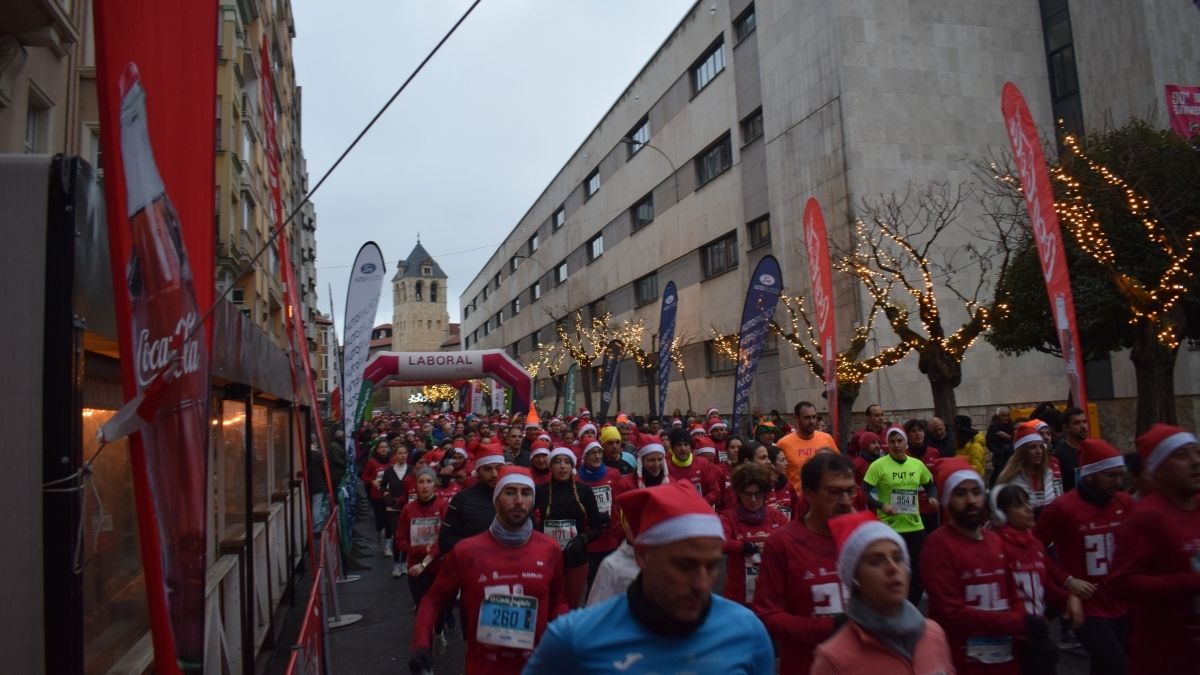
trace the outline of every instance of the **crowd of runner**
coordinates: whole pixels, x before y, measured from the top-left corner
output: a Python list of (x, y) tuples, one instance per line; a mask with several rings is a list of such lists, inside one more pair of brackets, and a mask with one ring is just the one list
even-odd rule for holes
[(776, 413), (755, 418), (748, 435), (732, 434), (720, 411), (637, 420), (621, 413), (610, 423), (595, 423), (586, 409), (570, 417), (381, 414), (355, 432), (361, 472), (382, 550), (393, 556), (393, 577), (406, 577), (417, 613), (409, 663), (412, 673), (431, 672), (433, 654), (446, 650), (446, 633), (460, 625), (467, 642), (466, 673), (658, 672), (727, 673), (1054, 673), (1060, 649), (1083, 649), (1094, 673), (1200, 673), (1200, 448), (1194, 434), (1160, 423), (1136, 438), (1136, 450), (1123, 454), (1101, 438), (1091, 438), (1084, 411), (1040, 405), (1027, 420), (998, 409), (986, 430), (976, 430), (967, 416), (889, 422), (881, 406), (867, 407), (865, 425), (840, 449), (811, 403), (800, 402), (787, 420)]

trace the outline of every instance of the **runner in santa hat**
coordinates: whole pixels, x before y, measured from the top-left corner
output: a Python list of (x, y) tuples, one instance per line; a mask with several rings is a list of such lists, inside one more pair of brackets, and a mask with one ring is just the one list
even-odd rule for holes
[[(435, 580), (439, 566), (437, 544), (438, 529), (447, 504), (446, 500), (437, 497), (435, 489), (437, 481), (436, 473), (430, 467), (423, 467), (415, 472), (416, 480), (417, 498), (405, 504), (400, 512), (395, 533), (395, 546), (398, 558), (393, 567), (393, 579), (403, 575), (407, 572), (409, 588), (414, 607), (419, 607), (422, 599)], [(443, 653), (446, 647), (444, 625), (450, 616), (449, 610), (444, 610), (439, 616), (434, 629), (434, 649), (438, 654)]]
[(1035, 518), (1039, 516), (1044, 508), (1063, 495), (1062, 475), (1059, 463), (1044, 442), (1044, 438), (1033, 423), (1027, 422), (1021, 424), (1014, 430), (1013, 451), (1006, 464), (998, 473), (996, 484), (1015, 484), (1021, 486), (1030, 495), (1030, 504), (1034, 510)]
[(983, 480), (964, 458), (952, 457), (939, 462), (936, 478), (940, 500), (946, 516), (941, 526), (927, 537), (921, 554), (920, 569), (929, 599), (929, 616), (943, 627), (947, 634), (955, 669), (960, 675), (1005, 674), (1017, 675), (1021, 670), (1012, 650), (1014, 641), (1027, 636), (1036, 640), (1046, 639), (1050, 631), (1044, 618), (1025, 613), (1007, 572), (1003, 542), (996, 533), (983, 528), (988, 510)]
[(573, 609), (582, 603), (584, 589), (587, 579), (587, 546), (589, 542), (599, 539), (608, 525), (608, 517), (600, 513), (593, 492), (589, 487), (578, 482), (574, 476), (575, 456), (573, 450), (560, 446), (549, 453), (551, 481), (537, 487), (535, 510), (537, 528), (553, 538), (562, 549), (565, 585), (568, 605)]
[(752, 606), (779, 647), (779, 672), (783, 675), (805, 675), (811, 671), (814, 648), (833, 634), (844, 622), (844, 598), (847, 592), (837, 575), (837, 551), (828, 525), (830, 518), (853, 512), (853, 495), (859, 492), (853, 478), (853, 469), (848, 459), (834, 453), (821, 453), (806, 462), (799, 475), (808, 507), (805, 513), (768, 537), (763, 552)]
[(1126, 475), (1124, 459), (1114, 447), (1100, 438), (1087, 438), (1079, 445), (1079, 477), (1075, 489), (1060, 497), (1044, 509), (1038, 518), (1035, 533), (1046, 546), (1054, 550), (1063, 569), (1072, 577), (1071, 588), (1082, 600), (1085, 619), (1075, 633), (1095, 666), (1094, 672), (1125, 672), (1128, 625), (1126, 604), (1112, 597), (1107, 588), (1112, 570), (1115, 532), (1133, 510), (1133, 499), (1122, 490)]
[(906, 599), (912, 564), (904, 541), (894, 529), (878, 521), (872, 512), (864, 511), (835, 517), (829, 523), (838, 548), (837, 570), (842, 583), (850, 592), (846, 607), (848, 622), (831, 638), (818, 647), (815, 653), (813, 672), (823, 674), (912, 672), (916, 673), (953, 672), (953, 665), (945, 633), (939, 625), (924, 617), (916, 607)]
[(597, 426), (589, 421), (579, 425), (577, 432), (577, 440), (568, 447), (575, 453), (577, 461), (582, 457), (583, 449), (593, 441), (597, 441), (599, 433)]
[(600, 443), (594, 442), (585, 448), (583, 460), (577, 471), (577, 481), (591, 489), (601, 516), (610, 524), (600, 536), (588, 542), (587, 548), (588, 570), (587, 582), (590, 587), (600, 564), (603, 559), (619, 546), (620, 539), (615, 536), (611, 521), (613, 500), (618, 491), (622, 475), (619, 471), (604, 464), (605, 450)]
[(666, 466), (666, 450), (661, 444), (652, 443), (644, 446), (638, 451), (638, 464), (634, 473), (624, 476), (621, 483), (621, 492), (648, 487), (653, 487), (665, 483), (671, 482)]
[(495, 515), (492, 494), (497, 478), (499, 467), (505, 464), (503, 453), (493, 446), (485, 446), (483, 453), (476, 458), (474, 470), (477, 481), (474, 485), (456, 494), (449, 500), (439, 533), (438, 547), (440, 552), (444, 555), (450, 552), (459, 541), (486, 531)]
[(1137, 452), (1143, 463), (1143, 474), (1153, 486), (1151, 492), (1135, 504), (1132, 513), (1117, 532), (1115, 565), (1107, 589), (1113, 597), (1129, 602), (1132, 609), (1132, 627), (1129, 646), (1130, 673), (1134, 675), (1195, 672), (1197, 655), (1200, 651), (1200, 481), (1200, 446), (1195, 435), (1176, 426), (1157, 423), (1136, 439)]
[(542, 485), (550, 481), (551, 477), (551, 472), (549, 464), (550, 446), (545, 442), (540, 439), (531, 446), (530, 459), (530, 469), (536, 485)]
[(543, 533), (534, 531), (531, 515), (533, 507), (535, 487), (528, 468), (509, 466), (501, 470), (493, 489), (494, 509), (493, 521), (486, 532), (463, 540), (443, 560), (437, 579), (422, 600), (414, 627), (409, 668), (412, 673), (427, 673), (432, 667), (431, 641), (438, 614), (461, 593), (467, 649), (464, 673), (470, 674), (520, 674), (550, 620), (567, 611), (564, 593), (562, 560), (558, 544)]
[(749, 606), (753, 598), (762, 558), (761, 551), (769, 535), (788, 523), (788, 518), (779, 511), (765, 505), (771, 482), (771, 471), (764, 465), (748, 462), (737, 466), (732, 473), (732, 488), (735, 501), (720, 513), (725, 539), (724, 552), (727, 558), (727, 579), (723, 596), (742, 605)]
[(687, 484), (676, 483), (653, 489), (632, 491), (619, 497), (634, 541), (635, 556), (641, 572), (625, 594), (560, 618), (551, 625), (524, 672), (531, 675), (568, 673), (671, 672), (770, 674), (774, 672), (773, 648), (766, 632), (750, 611), (711, 592), (719, 574), (723, 536), (720, 521), (705, 501)]

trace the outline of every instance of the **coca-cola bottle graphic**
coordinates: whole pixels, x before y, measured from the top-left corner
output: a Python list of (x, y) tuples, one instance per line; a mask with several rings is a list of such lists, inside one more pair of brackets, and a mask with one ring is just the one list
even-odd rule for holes
[(185, 671), (201, 669), (204, 653), (206, 482), (206, 447), (208, 407), (208, 356), (197, 324), (199, 316), (188, 259), (182, 240), (178, 216), (165, 190), (155, 162), (146, 119), (146, 96), (136, 64), (128, 63), (120, 78), (120, 138), (132, 248), (126, 273), (131, 303), (131, 335), (135, 349), (134, 369), (139, 393), (147, 389), (156, 377), (167, 377), (168, 384), (152, 421), (141, 433), (159, 533), (166, 594), (179, 663)]

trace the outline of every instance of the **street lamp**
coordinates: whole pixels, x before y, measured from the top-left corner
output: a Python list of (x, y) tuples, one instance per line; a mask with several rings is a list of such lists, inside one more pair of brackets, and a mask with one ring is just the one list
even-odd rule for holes
[(678, 189), (678, 169), (666, 153), (656, 146), (648, 142), (638, 141), (629, 137), (622, 137), (620, 142), (629, 146), (635, 153), (643, 147), (647, 147), (655, 151), (665, 159), (672, 169), (673, 189), (674, 198), (677, 204), (679, 200)]

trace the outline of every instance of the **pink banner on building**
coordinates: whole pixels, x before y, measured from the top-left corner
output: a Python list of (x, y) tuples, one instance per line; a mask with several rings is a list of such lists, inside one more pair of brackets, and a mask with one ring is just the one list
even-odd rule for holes
[(1086, 411), (1087, 403), (1083, 361), (1076, 324), (1073, 300), (1060, 226), (1046, 164), (1035, 125), (1025, 100), (1019, 89), (1010, 82), (1004, 85), (1002, 96), (1002, 110), (1018, 174), (1026, 200), (1032, 229), (1037, 247), (1074, 404)]
[(827, 401), (830, 417), (830, 428), (834, 437), (838, 437), (839, 431), (836, 360), (837, 356), (831, 270), (826, 227), (819, 202), (813, 197), (807, 201), (803, 219), (803, 231), (808, 257), (808, 271), (811, 289), (812, 309), (816, 318), (818, 339), (820, 343)]
[(1168, 115), (1172, 129), (1182, 136), (1190, 139), (1200, 134), (1200, 87), (1173, 85), (1165, 85)]

